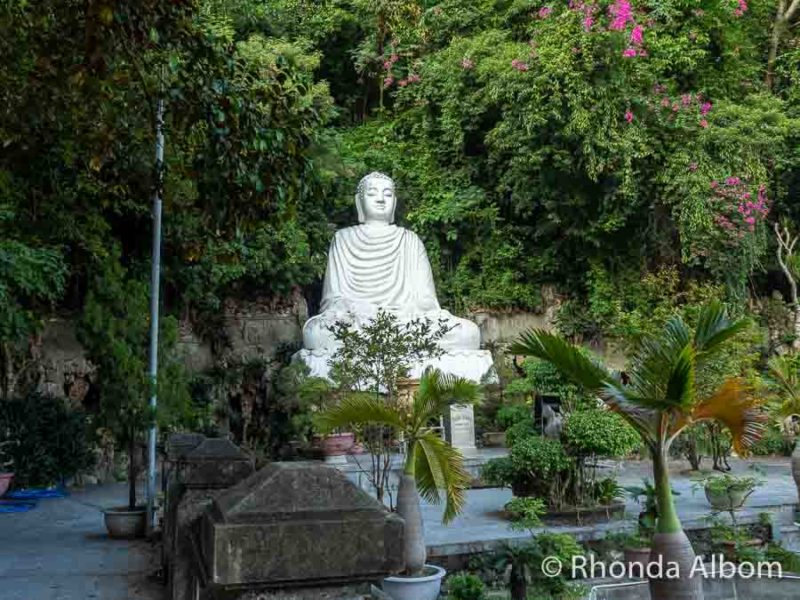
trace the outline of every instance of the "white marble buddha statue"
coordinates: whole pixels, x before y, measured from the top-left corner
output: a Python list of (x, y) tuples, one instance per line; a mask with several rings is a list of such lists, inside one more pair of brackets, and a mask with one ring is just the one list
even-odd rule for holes
[(329, 328), (337, 321), (346, 321), (357, 327), (372, 318), (381, 310), (393, 313), (401, 322), (416, 319), (429, 319), (434, 323), (442, 321), (449, 330), (439, 343), (446, 353), (440, 359), (412, 368), (412, 376), (418, 375), (425, 366), (432, 364), (442, 369), (477, 381), (492, 367), (490, 352), (479, 350), (480, 336), (478, 327), (471, 321), (457, 317), (439, 307), (431, 267), (423, 243), (414, 232), (394, 225), (396, 202), (394, 183), (388, 176), (375, 172), (364, 177), (359, 184), (355, 199), (360, 224), (337, 231), (330, 247), (320, 313), (307, 321), (303, 329), (304, 350), (298, 354), (311, 368), (313, 375), (327, 376), (329, 360), (337, 345)]

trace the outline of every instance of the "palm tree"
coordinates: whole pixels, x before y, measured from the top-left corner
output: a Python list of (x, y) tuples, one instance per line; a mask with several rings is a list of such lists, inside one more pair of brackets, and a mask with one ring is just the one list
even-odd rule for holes
[(541, 330), (531, 330), (509, 349), (512, 354), (534, 356), (551, 363), (567, 377), (604, 400), (609, 408), (620, 414), (637, 430), (652, 456), (658, 515), (650, 559), (667, 565), (676, 562), (680, 568), (681, 578), (650, 579), (651, 597), (661, 600), (677, 599), (696, 600), (703, 598), (701, 577), (688, 578), (696, 556), (678, 518), (671, 490), (668, 468), (668, 452), (673, 441), (687, 426), (702, 421), (719, 421), (731, 431), (734, 447), (742, 455), (762, 434), (764, 417), (748, 387), (739, 378), (728, 379), (708, 396), (701, 397), (698, 389), (713, 357), (731, 338), (747, 326), (747, 320), (730, 321), (720, 303), (712, 301), (701, 310), (696, 327), (692, 331), (679, 316), (670, 319), (659, 334), (644, 338), (632, 361), (627, 384), (560, 337)]
[[(792, 355), (774, 356), (767, 363), (768, 370), (767, 378), (775, 390), (779, 403), (776, 408), (777, 414), (781, 421), (781, 427), (785, 435), (796, 438), (797, 430), (794, 421), (796, 417), (800, 415), (800, 374), (796, 357)], [(797, 444), (792, 455), (792, 474), (798, 490), (798, 494), (800, 498), (800, 444)]]
[(405, 520), (404, 554), (406, 571), (412, 576), (421, 573), (425, 566), (426, 552), (420, 503), (420, 495), (427, 500), (437, 504), (441, 501), (440, 490), (444, 493), (445, 507), (442, 521), (448, 523), (462, 510), (470, 477), (464, 467), (462, 455), (435, 432), (431, 427), (452, 404), (470, 404), (476, 402), (480, 395), (479, 386), (471, 381), (446, 374), (434, 369), (427, 369), (421, 378), (419, 388), (410, 405), (396, 401), (390, 402), (370, 394), (354, 394), (346, 397), (336, 406), (327, 410), (316, 419), (317, 425), (324, 431), (347, 427), (362, 428), (366, 426), (380, 426), (390, 428), (406, 443), (406, 455), (398, 492), (397, 512)]

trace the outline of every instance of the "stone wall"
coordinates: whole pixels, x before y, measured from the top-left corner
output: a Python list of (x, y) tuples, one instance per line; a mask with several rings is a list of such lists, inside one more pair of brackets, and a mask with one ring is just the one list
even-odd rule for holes
[[(245, 361), (255, 358), (270, 358), (283, 349), (300, 346), (302, 342), (302, 325), (307, 319), (307, 307), (302, 295), (296, 293), (287, 299), (277, 300), (261, 299), (245, 302), (226, 301), (223, 311), (221, 331), (217, 337), (224, 342), (215, 346), (201, 337), (189, 322), (180, 323), (178, 348), (188, 369), (193, 372), (202, 372), (221, 360), (229, 361)], [(33, 377), (39, 391), (61, 397), (68, 397), (77, 404), (83, 401), (94, 377), (94, 370), (77, 338), (75, 319), (57, 317), (46, 321), (31, 350), (36, 372)]]

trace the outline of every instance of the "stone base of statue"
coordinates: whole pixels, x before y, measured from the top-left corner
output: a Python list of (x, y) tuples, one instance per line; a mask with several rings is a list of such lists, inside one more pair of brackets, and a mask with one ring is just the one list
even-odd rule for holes
[[(471, 380), (477, 383), (493, 381), (496, 377), (493, 370), (493, 362), (491, 353), (487, 350), (468, 350), (452, 349), (440, 357), (414, 365), (410, 369), (409, 377), (413, 379), (419, 379), (427, 367), (433, 367), (450, 374)], [(328, 350), (311, 350), (305, 349), (296, 353), (293, 357), (293, 361), (301, 361), (309, 367), (311, 376), (328, 378), (330, 369), (330, 362), (333, 352)]]

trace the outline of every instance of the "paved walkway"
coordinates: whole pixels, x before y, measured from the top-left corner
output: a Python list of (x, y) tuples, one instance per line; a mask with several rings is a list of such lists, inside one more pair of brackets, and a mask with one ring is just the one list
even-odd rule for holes
[(26, 513), (0, 514), (0, 600), (161, 600), (165, 598), (164, 588), (147, 579), (157, 569), (157, 556), (149, 542), (113, 540), (107, 536), (100, 507), (125, 505), (127, 497), (127, 484), (113, 484), (102, 486), (91, 486), (84, 490), (73, 490), (67, 498), (41, 500), (35, 509)]
[[(163, 587), (147, 578), (157, 569), (157, 552), (149, 542), (113, 540), (107, 537), (100, 508), (124, 504), (127, 490), (123, 483), (72, 491), (68, 498), (41, 500), (36, 510), (19, 514), (0, 514), (0, 600), (165, 600), (166, 594)], [(423, 505), (427, 541), (432, 555), (488, 550), (501, 540), (527, 535), (511, 532), (499, 513), (503, 505), (511, 496), (510, 491), (498, 489), (469, 490), (465, 512), (447, 527), (440, 524), (441, 507)], [(768, 511), (781, 515), (780, 521), (791, 521), (792, 507), (797, 501), (797, 494), (789, 469), (788, 459), (774, 458), (758, 461), (766, 470), (768, 482), (754, 493), (748, 502), (747, 516), (756, 521), (759, 512)], [(678, 510), (686, 527), (701, 526), (710, 511), (702, 492), (691, 492), (692, 482), (686, 474), (679, 473), (681, 466), (675, 465), (674, 486), (681, 494), (677, 499)], [(573, 533), (580, 538), (600, 537), (599, 531), (633, 528), (640, 507), (629, 501), (627, 521), (583, 526), (566, 526), (548, 529)], [(628, 463), (621, 466), (618, 475), (622, 485), (637, 484), (649, 471), (649, 463)], [(734, 471), (744, 473), (746, 464), (733, 460)]]
[[(527, 532), (512, 532), (501, 514), (504, 505), (512, 496), (510, 489), (472, 489), (468, 494), (465, 511), (446, 527), (440, 523), (441, 507), (423, 505), (427, 545), (432, 556), (470, 553), (488, 550), (497, 545), (500, 541), (528, 537)], [(793, 507), (798, 501), (796, 486), (792, 478), (788, 458), (776, 457), (751, 461), (731, 460), (734, 473), (756, 475), (747, 467), (755, 462), (765, 471), (766, 483), (757, 489), (748, 500), (740, 518), (742, 522), (757, 521), (759, 512), (771, 512), (778, 523), (788, 524), (793, 521)], [(702, 490), (692, 491), (693, 482), (685, 464), (675, 463), (671, 465), (673, 488), (681, 494), (675, 498), (679, 516), (687, 529), (706, 527), (711, 510)], [(583, 540), (602, 538), (607, 531), (634, 530), (640, 506), (631, 500), (626, 500), (626, 521), (613, 521), (581, 526), (549, 526), (546, 530), (570, 533)], [(621, 486), (641, 484), (643, 476), (652, 479), (650, 461), (624, 463), (618, 466), (617, 477)]]

